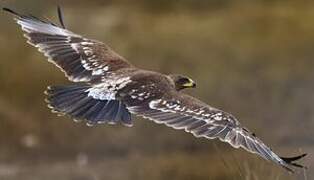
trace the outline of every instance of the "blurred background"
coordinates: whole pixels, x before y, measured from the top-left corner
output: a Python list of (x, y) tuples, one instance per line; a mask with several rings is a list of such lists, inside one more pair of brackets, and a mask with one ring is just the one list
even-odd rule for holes
[(75, 123), (67, 117), (58, 117), (46, 107), (44, 91), (48, 85), (69, 84), (63, 73), (47, 61), (36, 49), (25, 43), (21, 31), (9, 15), (1, 12), (0, 19), (0, 82), (0, 179), (9, 180), (51, 180), (55, 179), (64, 180), (159, 180), (163, 179), (182, 180), (260, 180), (268, 179), (285, 180), (300, 179), (309, 180), (314, 178), (314, 110), (314, 1), (292, 0), (259, 0), (253, 1), (209, 0), (205, 1), (187, 0), (95, 0), (91, 1), (75, 0), (52, 1), (32, 0), (7, 0), (1, 2), (0, 6), (6, 6), (25, 13), (48, 18), (57, 22), (56, 4), (63, 5), (66, 26), (74, 32), (106, 42), (114, 49), (137, 66), (166, 73), (181, 73), (192, 77), (198, 84), (198, 88), (185, 91), (213, 106), (232, 113), (239, 119), (242, 124), (254, 132), (277, 153), (283, 156), (290, 156), (306, 152), (310, 154), (302, 163), (310, 167), (307, 171), (299, 170), (294, 174), (289, 174), (281, 168), (258, 157), (215, 140), (198, 139), (182, 131), (177, 131), (134, 116), (134, 128), (129, 128), (118, 125), (103, 125), (91, 128), (82, 123)]

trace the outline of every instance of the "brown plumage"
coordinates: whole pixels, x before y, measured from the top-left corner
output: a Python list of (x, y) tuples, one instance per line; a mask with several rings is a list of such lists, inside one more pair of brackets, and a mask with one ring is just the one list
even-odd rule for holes
[(85, 120), (89, 126), (100, 123), (115, 123), (120, 122), (125, 125), (132, 126), (131, 115), (132, 114), (146, 118), (160, 124), (164, 124), (175, 129), (182, 129), (192, 134), (197, 137), (204, 137), (208, 139), (219, 139), (230, 144), (236, 148), (240, 147), (252, 153), (256, 153), (265, 159), (272, 161), (291, 171), (290, 166), (294, 166), (303, 167), (293, 162), (306, 155), (289, 158), (283, 158), (277, 155), (257, 137), (241, 125), (235, 117), (230, 114), (218, 109), (212, 107), (201, 101), (182, 92), (181, 90), (187, 88), (195, 87), (196, 85), (194, 81), (187, 77), (182, 75), (167, 75), (156, 72), (148, 71), (140, 69), (134, 66), (121, 56), (116, 53), (105, 44), (99, 41), (87, 39), (64, 28), (65, 27), (59, 9), (59, 15), (62, 27), (57, 26), (56, 24), (33, 17), (21, 15), (5, 7), (4, 10), (14, 14), (17, 22), (22, 28), (29, 43), (37, 48), (53, 63), (63, 71), (70, 81), (77, 82), (81, 82), (73, 85), (48, 87), (47, 93), (48, 97), (47, 99), (49, 107), (56, 113), (68, 115), (76, 120)]

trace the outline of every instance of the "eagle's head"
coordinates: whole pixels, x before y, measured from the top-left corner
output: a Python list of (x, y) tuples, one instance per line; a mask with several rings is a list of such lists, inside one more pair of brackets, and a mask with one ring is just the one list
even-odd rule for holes
[(176, 90), (179, 91), (186, 88), (194, 88), (196, 87), (196, 83), (190, 78), (186, 76), (177, 74), (172, 74), (168, 76), (170, 77), (170, 78), (174, 83)]

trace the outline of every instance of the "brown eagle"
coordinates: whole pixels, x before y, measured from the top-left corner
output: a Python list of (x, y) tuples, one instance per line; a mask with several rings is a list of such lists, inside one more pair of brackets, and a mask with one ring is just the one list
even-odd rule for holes
[(137, 68), (102, 42), (85, 38), (66, 29), (63, 23), (61, 11), (59, 10), (60, 27), (48, 20), (44, 20), (31, 16), (21, 15), (7, 8), (2, 9), (14, 14), (16, 22), (20, 25), (29, 44), (36, 47), (47, 57), (49, 62), (53, 63), (63, 71), (68, 79), (76, 84), (61, 86), (50, 86), (46, 92), (48, 105), (54, 112), (64, 115), (69, 115), (72, 119), (86, 121), (88, 125), (92, 125), (104, 123), (115, 124), (119, 122), (127, 126), (132, 126), (131, 114), (151, 120), (159, 124), (164, 124), (175, 129), (181, 129), (192, 134), (197, 137), (203, 137), (209, 139), (218, 139), (231, 145), (235, 148), (241, 147), (250, 152), (256, 154), (281, 166), (290, 171), (290, 166), (304, 167), (295, 162), (307, 154), (288, 158), (280, 157), (251, 132), (242, 126), (234, 116), (216, 108), (212, 107), (201, 101), (182, 92), (181, 89), (197, 87), (195, 82), (187, 76), (174, 74), (169, 75)]

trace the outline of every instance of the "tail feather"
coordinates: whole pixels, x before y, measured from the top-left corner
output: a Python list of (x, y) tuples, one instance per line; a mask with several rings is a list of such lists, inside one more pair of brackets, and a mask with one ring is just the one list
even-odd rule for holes
[(88, 125), (93, 125), (99, 123), (106, 123), (115, 124), (121, 122), (127, 126), (131, 126), (132, 124), (131, 117), (129, 112), (126, 107), (121, 101), (115, 100), (99, 100), (89, 96), (87, 90), (91, 87), (88, 85), (72, 85), (68, 86), (58, 86), (48, 87), (46, 93), (48, 96), (47, 101), (49, 106), (53, 111), (63, 115), (66, 114), (70, 116), (76, 120), (86, 120)]
[(73, 116), (78, 118), (79, 117), (84, 117), (85, 120), (87, 118), (84, 116), (85, 112), (89, 110), (89, 109), (93, 107), (93, 106), (96, 102), (93, 101), (93, 99), (85, 96), (83, 99), (82, 99), (76, 104), (69, 109), (69, 114), (71, 114)]
[(109, 108), (107, 109), (109, 109), (107, 113), (106, 112), (106, 117), (107, 115), (108, 119), (110, 119), (109, 123), (111, 124), (115, 124), (116, 123), (115, 121), (115, 117), (118, 111), (119, 105), (118, 103), (110, 102), (111, 104)]
[(128, 126), (132, 126), (131, 117), (130, 113), (128, 113), (128, 111), (125, 105), (123, 104), (121, 104), (125, 107), (121, 108), (122, 113), (121, 111), (121, 121), (124, 125)]
[(108, 101), (104, 104), (106, 105), (103, 105), (101, 109), (97, 115), (96, 114), (94, 118), (96, 121), (101, 119), (102, 117), (106, 115), (107, 112), (108, 114), (108, 109), (110, 106), (110, 101)]
[(95, 116), (97, 115), (97, 111), (98, 113), (102, 108), (102, 107), (106, 105), (106, 102), (104, 102), (98, 101), (100, 102), (96, 102), (96, 104), (95, 104), (85, 112), (84, 113), (82, 116), (86, 117), (86, 119), (95, 119), (96, 121)]

